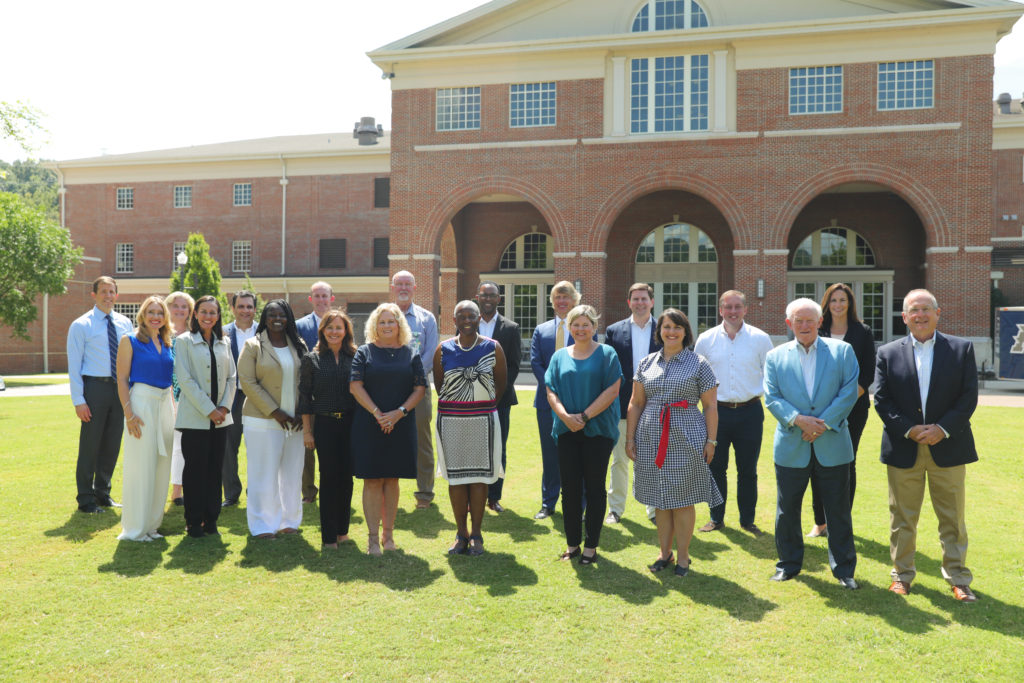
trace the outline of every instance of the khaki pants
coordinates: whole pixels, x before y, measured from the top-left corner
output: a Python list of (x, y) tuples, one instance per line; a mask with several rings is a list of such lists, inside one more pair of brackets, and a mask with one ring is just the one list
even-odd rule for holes
[[(619, 437), (613, 448), (612, 453), (611, 465), (609, 469), (609, 487), (607, 491), (608, 508), (611, 512), (615, 512), (621, 519), (623, 515), (627, 496), (630, 491), (629, 482), (629, 473), (633, 466), (625, 451), (626, 426), (627, 421), (622, 418), (619, 422)], [(655, 507), (645, 505), (648, 518), (654, 515)]]
[(433, 490), (434, 486), (435, 466), (433, 443), (433, 435), (431, 427), (432, 415), (432, 394), (431, 389), (428, 385), (424, 398), (416, 405), (415, 414), (417, 433), (417, 489), (415, 496), (417, 500), (432, 501), (434, 495)]
[(914, 580), (916, 573), (914, 559), (916, 548), (917, 525), (923, 501), (926, 479), (933, 508), (937, 518), (940, 541), (943, 550), (942, 575), (952, 585), (967, 586), (973, 578), (969, 569), (965, 566), (968, 538), (965, 522), (965, 465), (942, 468), (935, 464), (928, 446), (920, 444), (913, 468), (905, 469), (888, 466), (889, 501), (891, 524), (890, 549), (893, 565), (892, 578), (909, 584)]

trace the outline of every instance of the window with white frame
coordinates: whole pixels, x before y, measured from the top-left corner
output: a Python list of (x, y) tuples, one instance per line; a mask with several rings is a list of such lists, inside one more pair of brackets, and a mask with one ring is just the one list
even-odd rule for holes
[(176, 272), (181, 268), (181, 264), (178, 263), (178, 255), (185, 251), (186, 242), (174, 242), (172, 248), (172, 272)]
[(192, 192), (193, 188), (189, 185), (183, 186), (175, 186), (173, 196), (173, 208), (192, 208)]
[(789, 114), (834, 113), (843, 111), (843, 69), (841, 65), (791, 68), (789, 76)]
[(630, 129), (632, 133), (688, 131), (703, 131), (709, 128), (709, 56), (705, 54), (632, 59), (630, 67)]
[(474, 87), (440, 88), (436, 90), (436, 130), (441, 131), (480, 129), (481, 107), (480, 86)]
[(552, 126), (556, 125), (556, 82), (551, 82), (534, 83), (510, 84), (510, 127), (529, 127)]
[(252, 183), (236, 183), (233, 187), (233, 205), (237, 207), (244, 206), (252, 206)]
[(130, 273), (134, 272), (134, 243), (117, 243), (115, 246), (115, 273)]
[(853, 230), (833, 225), (815, 232), (803, 240), (795, 251), (792, 264), (794, 268), (855, 268), (874, 267), (876, 262), (873, 250), (865, 239)]
[(250, 240), (238, 240), (232, 242), (232, 272), (250, 272), (252, 265), (252, 246)]
[(877, 105), (879, 110), (894, 110), (931, 108), (934, 104), (934, 60), (917, 60), (913, 61), (878, 63), (877, 83), (878, 101)]
[(639, 32), (699, 28), (705, 27), (709, 25), (706, 13), (699, 3), (694, 0), (650, 0), (645, 2), (636, 15), (632, 24), (631, 32)]
[(134, 323), (136, 320), (140, 304), (136, 303), (115, 303), (113, 306), (113, 311), (125, 316)]
[(529, 233), (519, 237), (507, 246), (502, 255), (499, 266), (500, 271), (520, 271), (553, 270), (553, 258), (549, 236), (543, 233)]
[(677, 221), (654, 228), (641, 242), (635, 256), (635, 280), (650, 283), (655, 291), (654, 299), (655, 309), (660, 310), (671, 306), (683, 311), (691, 321), (695, 335), (717, 324), (717, 302), (718, 292), (717, 251), (710, 237), (695, 225)]
[(134, 191), (132, 187), (119, 187), (116, 191), (116, 209), (121, 210), (134, 209)]

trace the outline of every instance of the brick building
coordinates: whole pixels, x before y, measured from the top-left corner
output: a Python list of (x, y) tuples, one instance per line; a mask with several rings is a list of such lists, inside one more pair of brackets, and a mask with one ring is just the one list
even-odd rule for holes
[[(123, 301), (166, 288), (175, 243), (197, 228), (205, 233), (226, 275), (240, 252), (263, 293), (288, 293), (302, 312), (309, 282), (327, 278), (351, 312), (386, 297), (387, 273), (407, 268), (418, 276), (420, 303), (443, 312), (472, 294), (479, 278), (494, 279), (504, 287), (506, 312), (521, 323), (525, 334), (549, 315), (546, 292), (557, 279), (573, 280), (608, 323), (627, 315), (623, 293), (635, 279), (654, 283), (657, 307), (678, 305), (700, 329), (715, 323), (717, 295), (732, 287), (747, 292), (751, 322), (781, 338), (784, 306), (794, 296), (820, 297), (828, 283), (841, 280), (854, 286), (862, 315), (882, 341), (904, 333), (898, 312), (904, 292), (923, 285), (935, 291), (943, 308), (943, 330), (975, 339), (980, 361), (990, 358), (988, 302), (992, 280), (1024, 304), (1024, 197), (1024, 119), (1017, 101), (993, 112), (991, 90), (994, 46), (1024, 12), (1024, 6), (1003, 0), (945, 1), (907, 0), (749, 3), (738, 0), (497, 0), (368, 54), (393, 85), (392, 131), (372, 147), (359, 146), (347, 135), (285, 138), (60, 163), (68, 225), (76, 241), (122, 282)], [(345, 268), (324, 269), (324, 253), (346, 239)], [(250, 183), (252, 207), (237, 207), (238, 186)], [(136, 271), (118, 274), (131, 242)], [(185, 187), (192, 207), (174, 208)], [(376, 257), (387, 238), (389, 266)], [(51, 323), (55, 344), (67, 323)], [(129, 189), (134, 209), (117, 208)]]

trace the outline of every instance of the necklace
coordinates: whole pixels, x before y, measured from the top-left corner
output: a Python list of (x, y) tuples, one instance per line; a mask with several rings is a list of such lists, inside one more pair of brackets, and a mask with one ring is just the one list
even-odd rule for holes
[(455, 343), (458, 348), (463, 351), (468, 351), (472, 349), (476, 346), (480, 339), (480, 335), (476, 333), (473, 343), (468, 347), (463, 347), (459, 341), (459, 337), (455, 337)]

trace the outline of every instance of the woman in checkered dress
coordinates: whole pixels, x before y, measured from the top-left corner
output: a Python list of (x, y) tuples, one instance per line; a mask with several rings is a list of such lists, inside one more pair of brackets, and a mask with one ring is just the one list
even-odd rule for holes
[[(722, 504), (722, 498), (715, 484), (708, 466), (714, 455), (717, 426), (717, 380), (708, 362), (690, 350), (694, 338), (688, 319), (681, 311), (669, 307), (658, 317), (656, 335), (664, 348), (640, 361), (633, 383), (633, 391), (627, 415), (626, 453), (634, 463), (634, 495), (639, 502), (656, 508), (655, 517), (661, 551), (658, 558), (649, 568), (652, 572), (662, 571), (673, 562), (672, 543), (676, 541), (678, 556), (675, 573), (685, 577), (690, 565), (688, 549), (695, 525), (695, 503), (705, 502), (712, 506)], [(698, 399), (703, 412), (697, 409)]]

